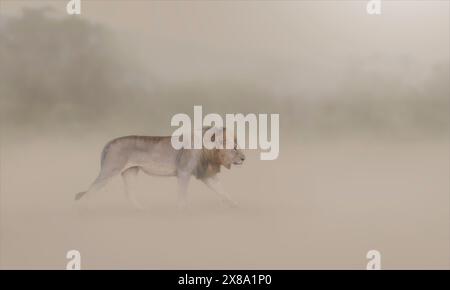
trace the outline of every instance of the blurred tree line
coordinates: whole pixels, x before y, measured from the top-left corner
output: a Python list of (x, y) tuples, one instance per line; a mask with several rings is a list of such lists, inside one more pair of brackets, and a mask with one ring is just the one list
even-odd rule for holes
[(340, 84), (333, 93), (334, 96), (313, 100), (296, 95), (280, 98), (254, 84), (243, 81), (226, 81), (207, 84), (185, 83), (169, 87), (162, 85), (143, 71), (140, 63), (132, 58), (132, 52), (121, 49), (114, 34), (106, 28), (79, 17), (55, 17), (47, 9), (24, 9), (22, 15), (14, 17), (4, 17), (0, 22), (0, 74), (1, 122), (4, 129), (21, 129), (68, 130), (72, 132), (98, 131), (109, 128), (125, 131), (157, 134), (171, 132), (170, 119), (173, 114), (182, 112), (191, 113), (193, 105), (203, 105), (205, 113), (217, 112), (222, 113), (280, 113), (281, 129), (290, 130), (298, 136), (331, 135), (360, 132), (394, 135), (404, 132), (413, 132), (448, 136), (449, 127), (449, 61), (434, 65), (430, 76), (418, 88), (404, 82), (401, 75), (385, 75), (372, 71), (363, 71), (359, 65), (349, 66), (347, 79)]

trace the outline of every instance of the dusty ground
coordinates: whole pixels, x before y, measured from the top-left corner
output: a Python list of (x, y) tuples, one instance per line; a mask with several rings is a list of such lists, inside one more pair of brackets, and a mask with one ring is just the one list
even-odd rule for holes
[(229, 209), (221, 205), (217, 197), (196, 180), (190, 185), (190, 207), (182, 213), (176, 207), (176, 187), (174, 178), (153, 178), (141, 174), (135, 181), (134, 191), (147, 210), (143, 212), (135, 211), (122, 194), (122, 180), (117, 179), (91, 199), (80, 204), (73, 202), (74, 193), (85, 189), (97, 174), (100, 150), (107, 140), (78, 140), (47, 138), (19, 145), (15, 142), (2, 144), (1, 170), (0, 268), (46, 268), (65, 269), (67, 250), (76, 249), (82, 253), (82, 268), (145, 268), (149, 269), (198, 268), (347, 268), (364, 269), (367, 261), (365, 256), (368, 250), (377, 249), (382, 253), (382, 268), (449, 268), (449, 145), (447, 141), (435, 142), (393, 142), (378, 143), (370, 141), (318, 142), (305, 144), (281, 143), (280, 158), (276, 161), (259, 161), (257, 152), (247, 152), (248, 157), (244, 166), (223, 173), (223, 182), (232, 196), (241, 206), (237, 209)]

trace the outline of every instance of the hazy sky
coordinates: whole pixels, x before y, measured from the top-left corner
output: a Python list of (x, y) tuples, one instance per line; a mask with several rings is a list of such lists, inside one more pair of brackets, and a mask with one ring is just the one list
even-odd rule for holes
[[(345, 73), (342, 69), (353, 62), (388, 72), (390, 63), (413, 62), (413, 83), (428, 73), (425, 67), (431, 67), (437, 62), (449, 61), (449, 1), (382, 1), (382, 14), (377, 16), (366, 14), (366, 1), (135, 1), (131, 0), (121, 1), (83, 0), (82, 5), (82, 17), (109, 26), (120, 34), (122, 44), (156, 77), (167, 82), (192, 81), (210, 81), (236, 79), (268, 84), (268, 89), (297, 92), (301, 88), (303, 93), (309, 89), (304, 84), (309, 82), (312, 92), (327, 88), (331, 90)], [(1, 0), (1, 11), (6, 14), (16, 14), (24, 7), (53, 6), (57, 15), (65, 15), (66, 0), (40, 1), (29, 1)]]
[[(387, 45), (392, 53), (403, 52), (437, 58), (448, 58), (449, 44), (449, 1), (383, 1), (382, 15), (372, 17), (366, 13), (365, 6), (368, 1), (135, 1), (131, 0), (121, 1), (82, 0), (82, 16), (111, 26), (124, 32), (132, 32), (150, 36), (174, 40), (178, 42), (206, 46), (212, 49), (238, 53), (252, 52), (263, 56), (284, 55), (288, 58), (305, 49), (315, 49), (318, 53), (333, 50), (352, 52), (357, 51), (376, 52), (385, 50)], [(65, 13), (66, 0), (40, 1), (12, 0), (2, 0), (1, 8), (3, 13), (15, 13), (23, 7), (52, 6), (60, 13)]]

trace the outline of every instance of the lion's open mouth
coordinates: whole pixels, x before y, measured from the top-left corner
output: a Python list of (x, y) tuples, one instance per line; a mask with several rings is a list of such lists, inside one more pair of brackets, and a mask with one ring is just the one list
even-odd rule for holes
[(237, 161), (234, 161), (233, 164), (236, 165), (242, 165), (243, 163), (243, 161), (241, 160)]

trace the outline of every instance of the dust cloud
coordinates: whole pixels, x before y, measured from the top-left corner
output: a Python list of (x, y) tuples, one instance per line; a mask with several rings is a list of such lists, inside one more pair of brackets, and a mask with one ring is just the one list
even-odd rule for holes
[[(80, 250), (83, 269), (146, 268), (151, 269), (198, 268), (365, 269), (366, 253), (373, 248), (381, 251), (383, 268), (449, 268), (449, 262), (449, 105), (449, 15), (440, 13), (450, 4), (431, 1), (406, 7), (398, 3), (386, 4), (387, 14), (379, 24), (358, 15), (359, 1), (348, 1), (344, 6), (304, 1), (284, 3), (267, 3), (149, 2), (107, 3), (92, 0), (84, 6), (85, 16), (69, 18), (53, 0), (40, 5), (25, 1), (2, 1), (0, 8), (0, 117), (1, 124), (0, 219), (0, 268), (65, 269), (67, 250)], [(260, 161), (258, 151), (246, 150), (248, 157), (243, 166), (222, 171), (223, 183), (240, 208), (230, 210), (200, 182), (193, 180), (189, 189), (189, 207), (182, 212), (176, 208), (176, 179), (140, 175), (133, 181), (133, 189), (146, 210), (137, 212), (126, 200), (121, 179), (117, 177), (101, 191), (78, 203), (73, 200), (75, 193), (86, 189), (98, 173), (100, 153), (105, 143), (114, 137), (133, 134), (154, 135), (171, 135), (170, 118), (175, 113), (192, 113), (193, 105), (203, 105), (205, 113), (280, 113), (280, 157), (274, 161)], [(415, 23), (422, 23), (415, 35), (399, 33)], [(353, 17), (361, 24), (359, 28), (343, 23), (341, 17)], [(298, 20), (292, 12), (316, 15)], [(425, 39), (431, 47), (417, 46)], [(119, 16), (113, 13), (114, 7), (124, 12)], [(371, 29), (374, 35), (366, 35), (364, 28)], [(394, 40), (403, 36), (405, 45)], [(334, 28), (326, 24), (336, 20)], [(392, 18), (395, 11), (399, 25)]]

